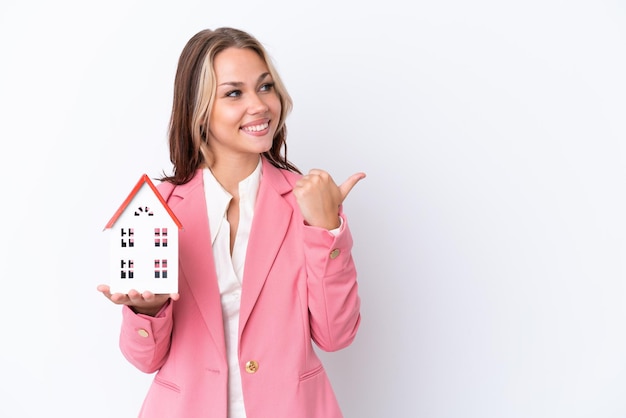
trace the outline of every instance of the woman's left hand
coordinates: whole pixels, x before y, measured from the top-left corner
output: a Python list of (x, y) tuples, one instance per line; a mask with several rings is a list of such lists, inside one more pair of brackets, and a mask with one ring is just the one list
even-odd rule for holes
[(330, 230), (337, 228), (340, 224), (338, 213), (338, 209), (357, 182), (365, 177), (365, 173), (360, 172), (352, 175), (345, 182), (339, 186), (336, 185), (329, 173), (319, 169), (313, 169), (297, 181), (293, 190), (295, 196), (301, 212), (305, 221), (309, 225), (324, 228)]

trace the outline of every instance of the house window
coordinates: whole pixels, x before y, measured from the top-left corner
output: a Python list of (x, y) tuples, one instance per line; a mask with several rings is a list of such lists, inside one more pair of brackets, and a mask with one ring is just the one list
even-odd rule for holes
[(134, 216), (138, 216), (147, 214), (149, 216), (153, 216), (153, 212), (149, 207), (145, 206), (146, 207), (139, 207), (135, 210), (134, 215)]
[(125, 248), (126, 247), (134, 247), (134, 229), (132, 228), (122, 228), (121, 231), (121, 247)]
[(157, 279), (161, 278), (166, 279), (167, 277), (167, 259), (158, 259), (154, 260), (154, 277)]
[(154, 231), (154, 236), (155, 242), (154, 240), (155, 247), (167, 247), (167, 228), (155, 228)]
[(134, 277), (134, 260), (121, 260), (120, 270), (121, 276), (120, 274), (121, 279), (133, 279)]

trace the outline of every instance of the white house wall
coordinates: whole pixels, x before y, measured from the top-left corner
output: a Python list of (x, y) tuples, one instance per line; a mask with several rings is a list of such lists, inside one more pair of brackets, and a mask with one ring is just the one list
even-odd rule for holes
[[(126, 293), (132, 289), (142, 292), (147, 290), (156, 293), (177, 293), (178, 275), (178, 227), (148, 185), (144, 184), (137, 193), (109, 231), (110, 235), (111, 264), (110, 269), (110, 284), (112, 292)], [(155, 228), (167, 228), (167, 246), (155, 247)], [(155, 278), (155, 260), (167, 260), (167, 278)], [(121, 260), (127, 262), (132, 259), (133, 265), (132, 270), (134, 278), (121, 278), (122, 265)], [(122, 230), (133, 229), (134, 246), (121, 247), (122, 238), (130, 238), (122, 235)], [(152, 216), (147, 215), (152, 212)]]

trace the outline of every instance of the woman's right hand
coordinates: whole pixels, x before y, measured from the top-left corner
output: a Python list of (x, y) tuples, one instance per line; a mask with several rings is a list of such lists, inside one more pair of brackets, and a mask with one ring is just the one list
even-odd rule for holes
[(179, 293), (165, 294), (157, 294), (147, 291), (141, 293), (136, 290), (130, 290), (127, 294), (110, 292), (110, 286), (101, 283), (96, 289), (112, 302), (119, 305), (128, 305), (135, 313), (155, 316), (167, 301), (168, 299), (177, 300), (179, 299)]

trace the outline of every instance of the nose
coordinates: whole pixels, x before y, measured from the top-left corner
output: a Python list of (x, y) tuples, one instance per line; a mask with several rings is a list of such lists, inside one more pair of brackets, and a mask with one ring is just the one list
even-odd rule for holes
[(250, 102), (248, 106), (248, 112), (251, 114), (258, 114), (267, 112), (269, 108), (263, 97), (258, 94), (255, 94), (251, 96)]

